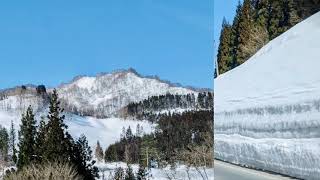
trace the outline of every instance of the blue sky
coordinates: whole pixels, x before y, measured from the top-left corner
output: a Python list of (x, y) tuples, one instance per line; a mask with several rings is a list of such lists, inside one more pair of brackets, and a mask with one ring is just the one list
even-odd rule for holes
[(109, 72), (116, 69), (122, 69), (132, 67), (144, 75), (157, 75), (161, 78), (186, 85), (190, 85), (198, 87), (212, 87), (213, 61), (213, 0), (203, 0), (199, 1), (189, 0), (107, 0), (86, 1), (82, 0), (66, 0), (45, 1), (41, 0), (17, 1), (4, 1), (0, 7), (0, 21), (1, 25), (0, 32), (0, 89), (28, 83), (37, 84), (43, 84), (53, 87), (63, 82), (67, 82), (77, 75), (94, 75), (100, 72)]
[(216, 46), (215, 47), (215, 51), (214, 53), (216, 56), (219, 43), (219, 40), (221, 29), (223, 18), (225, 17), (228, 22), (231, 23), (233, 22), (233, 19), (235, 15), (237, 5), (238, 5), (239, 0), (214, 0), (214, 38)]

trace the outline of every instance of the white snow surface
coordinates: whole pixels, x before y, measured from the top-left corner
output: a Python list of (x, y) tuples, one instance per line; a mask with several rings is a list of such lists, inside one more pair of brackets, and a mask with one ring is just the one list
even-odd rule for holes
[[(110, 144), (114, 143), (120, 140), (120, 135), (123, 127), (127, 128), (130, 126), (134, 134), (136, 131), (136, 127), (139, 123), (143, 128), (144, 133), (150, 133), (153, 129), (154, 125), (147, 121), (131, 120), (116, 118), (99, 119), (92, 117), (83, 117), (68, 113), (67, 112), (65, 122), (68, 126), (68, 130), (74, 138), (78, 138), (82, 133), (87, 137), (89, 144), (94, 149), (98, 140), (103, 148), (103, 149), (107, 148)], [(0, 109), (0, 125), (8, 129), (10, 128), (11, 124), (11, 120), (13, 121), (16, 129), (18, 129), (21, 122), (21, 115), (12, 112), (2, 111)], [(43, 115), (43, 111), (36, 114), (36, 118), (39, 122), (41, 116)]]
[(70, 116), (66, 116), (66, 121), (68, 126), (71, 133), (74, 137), (78, 137), (82, 134), (85, 134), (92, 148), (95, 148), (96, 143), (98, 139), (103, 149), (107, 148), (111, 144), (115, 142), (120, 140), (120, 136), (123, 126), (126, 130), (129, 126), (131, 128), (133, 133), (136, 134), (136, 128), (138, 124), (143, 128), (144, 133), (148, 134), (153, 131), (154, 125), (148, 121), (130, 120), (126, 120), (119, 118), (115, 118), (99, 119), (92, 117), (84, 117), (72, 115)]
[(93, 77), (84, 76), (77, 79), (70, 83), (63, 85), (58, 88), (58, 92), (61, 98), (70, 106), (75, 107), (78, 109), (89, 109), (93, 111), (102, 111), (110, 115), (110, 114), (114, 113), (131, 102), (137, 102), (146, 99), (151, 96), (164, 95), (168, 93), (173, 94), (178, 94), (183, 95), (192, 93), (197, 94), (197, 92), (187, 88), (175, 86), (157, 79), (144, 77), (132, 71), (128, 70), (126, 71), (121, 71), (100, 75)]
[[(151, 180), (167, 180), (169, 179), (184, 180), (188, 179), (188, 175), (187, 172), (188, 168), (184, 165), (177, 165), (176, 169), (171, 169), (169, 166), (165, 168), (159, 169), (161, 168), (151, 168), (148, 172), (148, 179)], [(106, 179), (111, 180), (113, 175), (114, 175), (115, 169), (120, 167), (124, 169), (124, 172), (127, 167), (126, 163), (121, 162), (107, 163), (99, 162), (95, 164), (99, 168), (100, 174), (100, 179), (103, 179), (103, 177)], [(212, 168), (199, 168), (198, 172), (194, 167), (190, 167), (189, 169), (189, 173), (190, 179), (195, 180), (203, 180), (202, 175), (207, 180), (214, 180), (214, 169)], [(133, 167), (132, 168), (135, 175), (138, 171), (139, 166), (136, 164), (134, 164), (129, 166)]]
[(319, 12), (289, 30), (270, 42), (242, 65), (222, 75), (215, 79), (215, 157), (227, 161), (302, 178), (309, 179), (317, 179), (320, 175), (320, 90), (320, 18)]

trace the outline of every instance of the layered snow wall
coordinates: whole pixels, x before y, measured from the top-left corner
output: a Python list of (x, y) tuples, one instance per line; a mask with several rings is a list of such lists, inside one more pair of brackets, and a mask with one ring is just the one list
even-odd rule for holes
[(320, 177), (320, 51), (320, 12), (300, 23), (266, 45), (245, 63), (215, 79), (215, 157), (227, 161), (234, 163), (306, 179), (316, 179)]

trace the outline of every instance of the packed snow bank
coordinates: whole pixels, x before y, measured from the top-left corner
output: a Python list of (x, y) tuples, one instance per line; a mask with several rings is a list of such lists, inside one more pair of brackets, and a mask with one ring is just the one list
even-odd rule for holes
[(296, 139), (284, 139), (268, 138), (258, 139), (237, 135), (230, 135), (216, 134), (215, 147), (215, 153), (216, 157), (223, 157), (223, 160), (233, 163), (260, 169), (286, 174), (290, 173), (289, 175), (297, 177), (302, 177), (306, 179), (313, 179), (320, 174), (320, 158), (319, 154), (320, 138)]
[(302, 178), (315, 179), (320, 177), (320, 168), (319, 164), (320, 150), (320, 68), (320, 12), (311, 17), (295, 26), (282, 35), (272, 41), (265, 46), (246, 62), (240, 66), (222, 75), (215, 79), (215, 157), (232, 162)]
[[(166, 168), (161, 169), (155, 168), (151, 168), (148, 172), (148, 179), (153, 180), (166, 180), (170, 179), (183, 180), (188, 179), (197, 180), (201, 180), (205, 179), (210, 180), (214, 180), (214, 169), (212, 168), (200, 168), (199, 171), (192, 167), (188, 168), (184, 165), (179, 165), (174, 169), (172, 169), (168, 167)], [(109, 179), (111, 180), (115, 172), (116, 168), (122, 167), (125, 170), (127, 167), (126, 163), (121, 162), (109, 163), (105, 163), (99, 162), (95, 165), (99, 168), (100, 174), (100, 179)], [(131, 165), (132, 168), (134, 173), (136, 174), (138, 170), (139, 166), (135, 164), (136, 165)], [(188, 178), (188, 172), (189, 173), (189, 177), (191, 178)]]

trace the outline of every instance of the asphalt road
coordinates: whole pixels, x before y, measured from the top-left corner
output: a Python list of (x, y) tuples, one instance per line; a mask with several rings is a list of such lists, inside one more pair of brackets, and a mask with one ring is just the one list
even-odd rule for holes
[(215, 160), (214, 165), (214, 179), (217, 180), (286, 180), (291, 179), (291, 178), (280, 176), (282, 175), (277, 175), (264, 172), (246, 168), (234, 165), (227, 163), (221, 161)]

